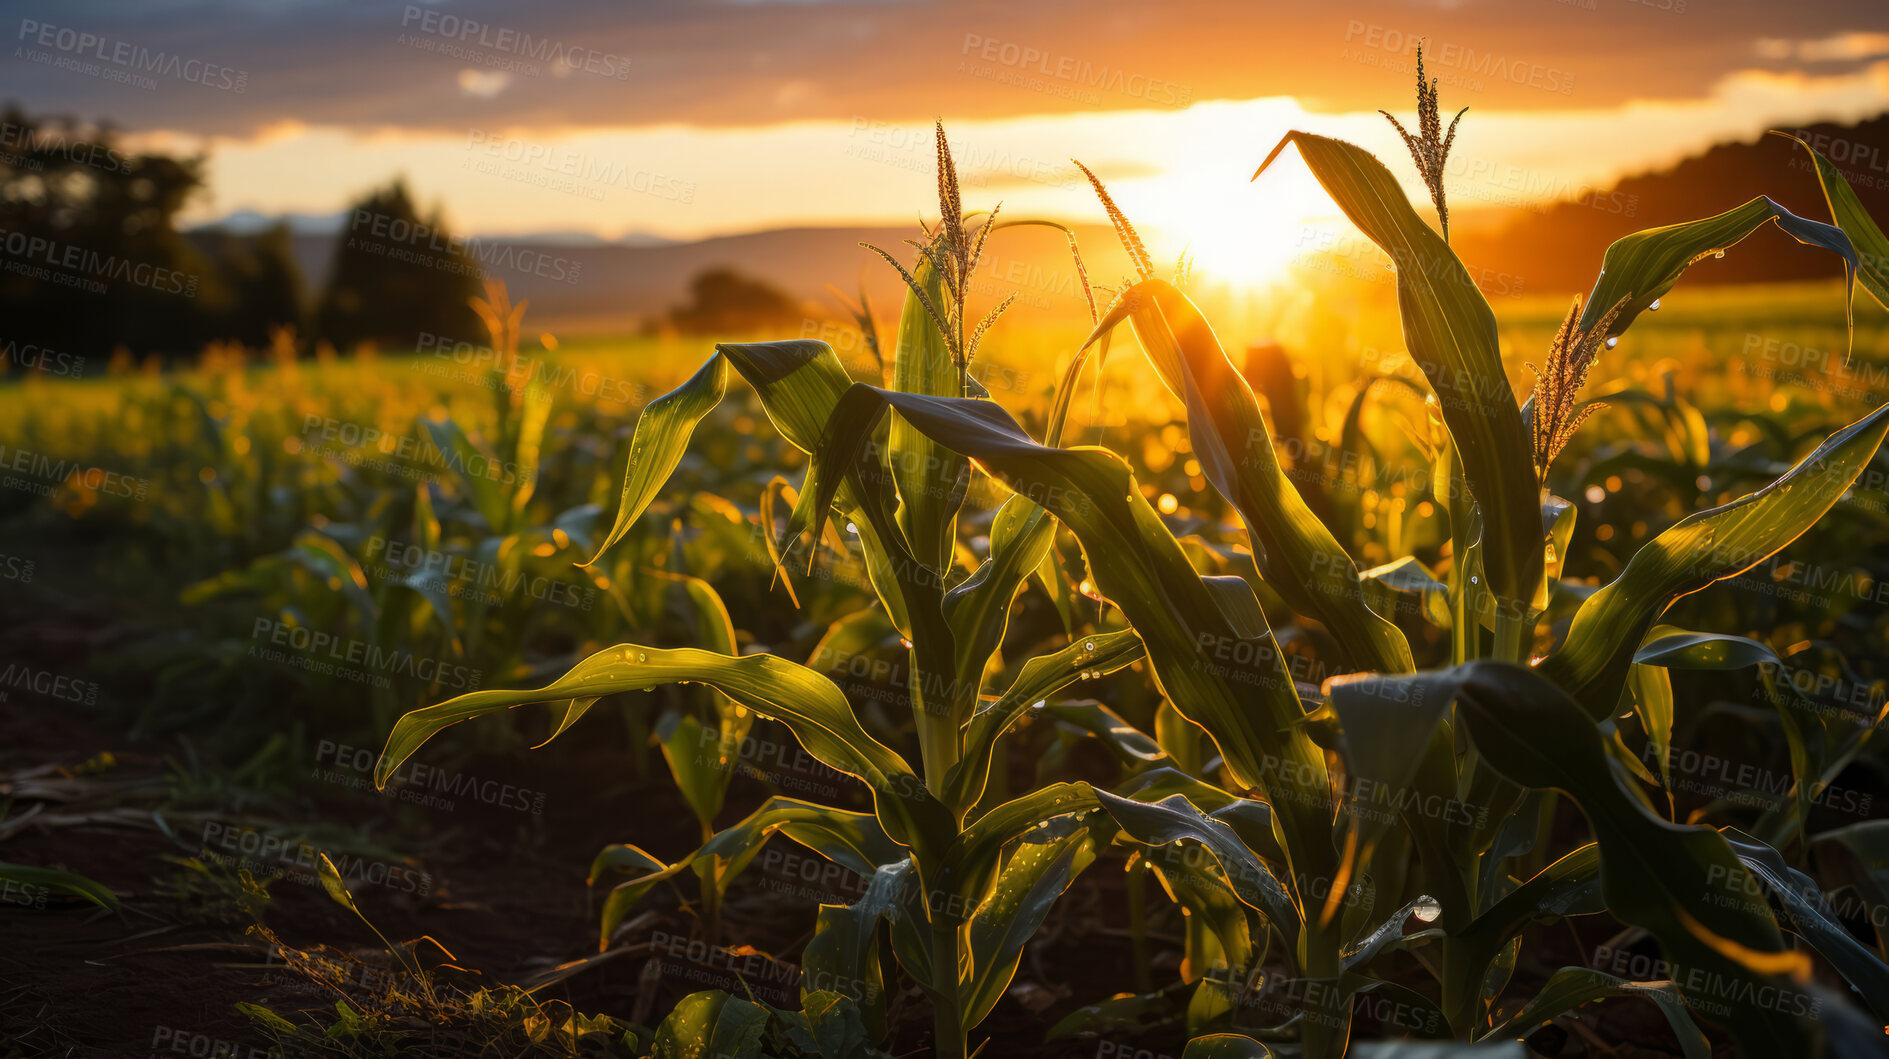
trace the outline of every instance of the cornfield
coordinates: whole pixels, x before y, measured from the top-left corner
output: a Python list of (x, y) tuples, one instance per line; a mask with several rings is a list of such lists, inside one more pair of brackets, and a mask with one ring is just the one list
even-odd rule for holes
[[(155, 826), (179, 847), (163, 886), (131, 895), (11, 849), (0, 872), (10, 890), (127, 914), (149, 895), (225, 925), (230, 945), (315, 985), (319, 1006), (258, 994), (242, 1014), (279, 1055), (997, 1056), (1062, 1046), (1097, 1055), (1369, 1057), (1630, 1054), (1777, 1056), (1878, 1056), (1889, 1015), (1889, 828), (1870, 802), (1883, 774), (1886, 505), (1888, 238), (1816, 149), (1828, 221), (1761, 199), (1614, 242), (1584, 297), (1492, 305), (1449, 243), (1448, 150), (1432, 84), (1405, 139), (1432, 203), (1412, 203), (1389, 165), (1347, 141), (1294, 131), (1262, 158), (1252, 195), (1283, 167), (1304, 167), (1395, 272), (1364, 318), (1329, 309), (1297, 349), (1229, 350), (1193, 296), (1185, 263), (1159, 263), (1101, 180), (1084, 168), (1130, 271), (1092, 277), (1073, 229), (966, 200), (940, 123), (934, 219), (906, 246), (868, 248), (907, 288), (884, 330), (862, 301), (854, 356), (814, 338), (638, 342), (640, 367), (606, 349), (524, 349), (526, 307), (493, 283), (474, 305), (491, 338), (480, 359), (209, 354), (195, 367), (1, 391), (12, 580), (30, 553), (142, 602), (154, 631), (100, 653), (82, 686), (137, 690), (116, 713), (140, 737), (187, 740), (151, 779), (119, 782), (123, 761), (9, 774), (6, 843), (47, 821)], [(385, 840), (294, 819), (298, 777), (330, 795), (443, 790), (503, 816), (524, 852), (533, 902), (583, 910), (583, 935), (537, 939), (560, 959), (502, 982), (463, 966), (450, 933), (409, 938), (410, 901), (443, 900), (407, 824)], [(1027, 227), (1058, 232), (1081, 279), (1083, 334), (972, 297), (982, 255)], [(1828, 254), (1835, 282), (1730, 295), (1687, 289), (1683, 274), (1770, 224)], [(298, 876), (347, 913), (351, 953), (314, 943), (276, 909)], [(584, 865), (543, 852), (592, 823), (616, 836)], [(191, 754), (244, 763), (222, 781)]]

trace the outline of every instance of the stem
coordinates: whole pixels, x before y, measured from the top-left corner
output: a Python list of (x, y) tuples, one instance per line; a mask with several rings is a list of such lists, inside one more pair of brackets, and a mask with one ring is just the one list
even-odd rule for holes
[(1530, 625), (1524, 618), (1510, 613), (1506, 606), (1510, 601), (1498, 598), (1494, 623), (1494, 648), (1493, 657), (1499, 660), (1520, 663), (1525, 663), (1528, 645), (1525, 641)]
[(967, 1054), (967, 1039), (960, 1013), (958, 969), (959, 965), (959, 930), (955, 924), (934, 920), (932, 927), (932, 997), (934, 1008), (934, 1053), (942, 1059), (964, 1059)]
[[(721, 895), (717, 883), (715, 865), (711, 857), (709, 862), (697, 869), (703, 906), (703, 922), (704, 940), (711, 946), (718, 944), (719, 940)], [(712, 824), (701, 820), (702, 844), (706, 844), (714, 835)]]
[(959, 731), (955, 719), (948, 714), (934, 713), (930, 704), (920, 701), (918, 708), (917, 727), (921, 753), (921, 762), (927, 787), (934, 796), (943, 797), (945, 782), (950, 770), (959, 760)]
[(1133, 971), (1135, 992), (1145, 994), (1153, 991), (1151, 962), (1147, 933), (1146, 880), (1146, 868), (1139, 861), (1129, 867), (1127, 885), (1129, 924), (1134, 964)]

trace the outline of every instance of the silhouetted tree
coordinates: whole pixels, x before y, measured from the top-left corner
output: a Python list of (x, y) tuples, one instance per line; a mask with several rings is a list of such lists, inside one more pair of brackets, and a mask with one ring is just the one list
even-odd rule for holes
[(0, 117), (0, 317), (21, 339), (80, 353), (101, 353), (121, 344), (139, 351), (177, 352), (195, 349), (212, 332), (202, 302), (208, 264), (175, 229), (172, 219), (202, 183), (202, 159), (130, 154), (120, 148), (110, 127), (83, 125), (74, 120), (33, 118), (11, 105)]
[(447, 233), (439, 209), (423, 216), (402, 179), (374, 190), (350, 208), (338, 240), (327, 283), (315, 319), (317, 337), (344, 349), (369, 340), (409, 349), (422, 332), (473, 340), (483, 333), (467, 301), (480, 292), (479, 268), (462, 242)]
[(679, 331), (692, 334), (727, 334), (752, 332), (799, 321), (802, 315), (801, 309), (789, 296), (765, 282), (744, 276), (729, 268), (717, 267), (698, 273), (690, 283), (691, 301), (670, 310), (671, 324)]

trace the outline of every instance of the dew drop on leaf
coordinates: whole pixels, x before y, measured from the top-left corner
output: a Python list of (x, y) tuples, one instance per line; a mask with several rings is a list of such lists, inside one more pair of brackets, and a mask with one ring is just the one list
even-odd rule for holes
[(1610, 349), (1615, 348), (1618, 344), (1619, 339), (1617, 337), (1609, 337), (1605, 343), (1606, 347)]
[(1658, 311), (1661, 306), (1661, 301), (1659, 298), (1655, 298), (1648, 307), (1649, 311)]
[(1412, 913), (1419, 921), (1427, 923), (1436, 920), (1441, 912), (1441, 905), (1435, 898), (1425, 895), (1419, 899), (1413, 908)]

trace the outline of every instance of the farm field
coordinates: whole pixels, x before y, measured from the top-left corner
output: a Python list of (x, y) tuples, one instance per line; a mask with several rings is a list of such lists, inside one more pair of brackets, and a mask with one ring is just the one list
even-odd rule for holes
[[(489, 374), (490, 347), (309, 363), (229, 350), (190, 369), (8, 387), (0, 396), (12, 467), (1, 551), (10, 559), (7, 725), (20, 733), (5, 761), (15, 807), (6, 860), (72, 869), (122, 895), (117, 914), (38, 916), (19, 929), (55, 961), (7, 968), (10, 1030), (32, 1040), (148, 1044), (156, 1033), (265, 1048), (272, 1039), (236, 1005), (330, 1022), (334, 990), (371, 1004), (362, 1042), (424, 1025), (375, 936), (320, 891), (312, 849), (345, 866), (362, 913), (390, 938), (428, 935), (452, 952), (456, 988), (548, 981), (526, 1007), (559, 1002), (648, 1026), (700, 986), (794, 1007), (817, 905), (857, 902), (867, 885), (777, 837), (718, 897), (718, 943), (705, 940), (705, 899), (691, 880), (623, 920), (603, 961), (593, 953), (601, 889), (583, 885), (592, 854), (625, 839), (667, 861), (689, 852), (704, 831), (666, 762), (722, 743), (693, 720), (707, 696), (680, 687), (611, 695), (568, 737), (530, 751), (552, 731), (542, 708), (449, 728), (375, 792), (373, 768), (393, 718), (467, 690), (543, 684), (614, 643), (692, 646), (700, 618), (680, 586), (707, 585), (726, 609), (734, 652), (798, 660), (836, 681), (876, 737), (916, 758), (901, 649), (854, 557), (827, 551), (813, 572), (776, 577), (759, 520), (778, 475), (797, 482), (807, 462), (740, 388), (704, 419), (668, 487), (601, 565), (579, 569), (609, 528), (637, 415), (708, 351), (683, 339), (624, 337), (528, 353), (550, 408), (534, 462), (509, 465), (497, 447), (508, 393)], [(1552, 489), (1577, 509), (1561, 582), (1576, 594), (1614, 578), (1636, 550), (1690, 512), (1748, 489), (1889, 393), (1889, 325), (1865, 305), (1846, 359), (1840, 283), (1679, 290), (1599, 361), (1590, 386), (1615, 396), (1556, 469)], [(1261, 393), (1296, 401), (1300, 434), (1278, 442), (1333, 512), (1361, 566), (1407, 555), (1446, 573), (1447, 516), (1410, 436), (1425, 409), (1412, 388), (1371, 378), (1417, 378), (1396, 344), (1395, 308), (1385, 290), (1363, 290), (1363, 314), (1278, 321), (1335, 355), (1292, 355), (1288, 389), (1245, 364)], [(1832, 708), (1879, 714), (1889, 463), (1877, 457), (1815, 530), (1748, 572), (1680, 601), (1663, 622), (1755, 637), (1785, 659), (1774, 671)], [(994, 1035), (1065, 1027), (1051, 1047), (1091, 1055), (1083, 1024), (1121, 1035), (1093, 1006), (1138, 983), (1158, 994), (1196, 945), (1178, 906), (1115, 859), (1077, 877), (985, 1024)], [(1662, 818), (1789, 831), (1787, 754), (1759, 670), (1671, 673), (1671, 753), (1663, 781), (1646, 777)], [(1180, 407), (1131, 345), (1072, 406), (1070, 437), (1100, 438), (1128, 457), (1140, 490), (1207, 569), (1239, 569), (1244, 531), (1201, 474)], [(866, 810), (870, 791), (806, 752), (788, 729), (760, 718), (730, 748), (710, 824), (723, 828), (782, 796)], [(1011, 733), (992, 781), (1016, 793), (1063, 781), (1132, 786), (1136, 763), (1071, 716), (1029, 715)], [(983, 357), (996, 401), (1039, 430), (1081, 329), (1018, 320), (992, 330)], [(1120, 627), (1081, 587), (1081, 550), (1056, 549), (1057, 600), (1036, 583), (1020, 594), (998, 657), (1024, 660)], [(1516, 991), (1542, 988), (1561, 962), (1601, 953), (1642, 978), (1649, 958), (1602, 915), (1530, 931)], [(1883, 779), (1872, 744), (1848, 748), (1806, 821), (1814, 834), (1870, 825)], [(1105, 707), (1141, 732), (1174, 731), (1142, 662), (1057, 693)], [(1502, 305), (1503, 360), (1518, 386), (1559, 323), (1560, 298)], [(85, 1009), (100, 955), (120, 990), (159, 974), (177, 986), (77, 1023), (25, 1023), (22, 1000)], [(1288, 672), (1308, 691), (1351, 665), (1273, 599)], [(1429, 599), (1385, 592), (1421, 666), (1448, 664), (1451, 637)], [(1600, 1034), (1669, 1037), (1653, 1007), (1611, 999), (1598, 1005)], [(491, 532), (478, 505), (485, 473), (532, 486), (504, 533)], [(893, 994), (888, 1033), (914, 1047), (932, 1030), (910, 989)], [(985, 550), (999, 489), (967, 498), (958, 548)], [(443, 1019), (470, 1039), (484, 1026), (523, 1033), (524, 1010)], [(828, 336), (858, 378), (875, 369), (853, 329)], [(1174, 1000), (1147, 1038), (1180, 1047), (1184, 1006)], [(478, 454), (456, 464), (436, 431), (458, 429)], [(1541, 808), (1550, 835), (1579, 831), (1578, 815)], [(1635, 721), (1620, 750), (1647, 739)]]
[(1880, 18), (1816, 0), (1793, 35), (1746, 13), (1437, 8), (1435, 37), (1391, 26), (1410, 11), (1210, 12), (1204, 4), (1066, 11), (811, 3), (624, 11), (447, 0), (403, 6), (187, 4), (193, 35), (148, 9), (89, 1), (24, 17), (0, 86), (0, 808), (0, 1059), (1872, 1059), (1889, 1055), (1889, 124)]

